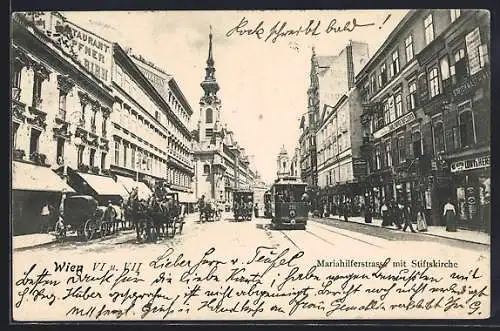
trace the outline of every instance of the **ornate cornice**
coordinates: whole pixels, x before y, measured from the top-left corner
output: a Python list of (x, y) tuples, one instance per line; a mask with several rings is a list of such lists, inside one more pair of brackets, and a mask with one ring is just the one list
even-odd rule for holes
[(75, 84), (68, 76), (64, 75), (57, 75), (57, 77), (58, 89), (62, 91), (63, 93), (67, 94), (73, 88)]

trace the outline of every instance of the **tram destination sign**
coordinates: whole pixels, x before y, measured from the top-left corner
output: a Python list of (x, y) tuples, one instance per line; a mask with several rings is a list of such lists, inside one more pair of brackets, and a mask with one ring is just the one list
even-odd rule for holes
[(451, 164), (451, 172), (457, 172), (467, 170), (482, 168), (490, 166), (490, 156), (485, 156), (483, 157), (477, 158), (459, 161), (455, 162)]
[(378, 139), (395, 130), (413, 121), (416, 117), (414, 112), (410, 112), (405, 115), (383, 127), (377, 131), (373, 133), (373, 135), (374, 139)]

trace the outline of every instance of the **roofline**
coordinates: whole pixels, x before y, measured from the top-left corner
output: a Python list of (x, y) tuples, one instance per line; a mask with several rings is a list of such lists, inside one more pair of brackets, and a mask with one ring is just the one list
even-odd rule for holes
[(58, 11), (52, 11), (49, 13), (53, 13), (59, 15), (63, 20), (64, 21), (73, 25), (86, 32), (93, 35), (93, 36), (97, 37), (110, 44), (111, 47), (112, 45), (114, 43), (93, 32), (84, 28), (79, 25), (68, 19)]
[(174, 77), (170, 75), (170, 79), (168, 81), (169, 86), (172, 82), (172, 89), (176, 90), (179, 96), (180, 101), (184, 106), (184, 107), (189, 114), (190, 115), (194, 114), (193, 113), (193, 110), (185, 96), (182, 91), (180, 87)]
[(364, 75), (366, 75), (371, 68), (378, 59), (381, 53), (382, 53), (387, 49), (389, 45), (393, 40), (411, 19), (417, 15), (422, 9), (410, 9), (409, 11), (398, 24), (391, 32), (384, 42), (366, 64), (355, 77), (356, 84)]
[(122, 63), (128, 64), (131, 69), (135, 72), (137, 78), (139, 78), (140, 83), (143, 83), (151, 92), (153, 99), (156, 99), (160, 103), (159, 107), (166, 109), (169, 114), (184, 132), (188, 136), (192, 135), (189, 130), (176, 115), (167, 103), (148, 79), (147, 79), (134, 62), (123, 49), (118, 43), (113, 43), (114, 56), (118, 56), (122, 59)]

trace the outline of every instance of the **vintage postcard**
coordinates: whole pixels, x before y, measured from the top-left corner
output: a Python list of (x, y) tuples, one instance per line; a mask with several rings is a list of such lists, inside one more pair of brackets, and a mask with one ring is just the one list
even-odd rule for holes
[(86, 321), (130, 321), (418, 319), (484, 319), (490, 317), (490, 99), (490, 12), (482, 9), (231, 11), (186, 11), (16, 12), (11, 15), (11, 244), (11, 322)]

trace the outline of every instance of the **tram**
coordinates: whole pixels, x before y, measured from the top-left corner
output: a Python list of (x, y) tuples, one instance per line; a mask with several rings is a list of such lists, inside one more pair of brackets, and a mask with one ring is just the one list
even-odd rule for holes
[(305, 230), (306, 228), (310, 204), (309, 198), (306, 192), (307, 184), (294, 177), (287, 178), (280, 178), (276, 180), (271, 189), (271, 200), (272, 214), (271, 227), (274, 229), (298, 229)]

